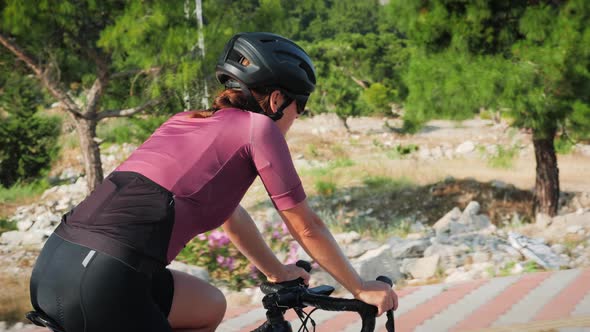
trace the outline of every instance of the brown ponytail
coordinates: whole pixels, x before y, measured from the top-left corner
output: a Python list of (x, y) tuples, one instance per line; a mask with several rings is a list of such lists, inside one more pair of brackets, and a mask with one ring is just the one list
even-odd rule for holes
[[(248, 105), (248, 98), (241, 91), (232, 89), (226, 89), (217, 95), (212, 104), (211, 109), (194, 112), (192, 117), (197, 118), (203, 118), (211, 116), (217, 111), (226, 108), (235, 108), (248, 111), (252, 111)], [(266, 114), (272, 114), (270, 106), (270, 91), (261, 91), (252, 89), (251, 91), (254, 97)]]

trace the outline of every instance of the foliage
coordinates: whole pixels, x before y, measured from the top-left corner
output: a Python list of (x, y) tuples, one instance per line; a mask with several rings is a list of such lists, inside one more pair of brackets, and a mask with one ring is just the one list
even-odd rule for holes
[(409, 144), (404, 146), (400, 144), (398, 144), (391, 149), (386, 152), (387, 157), (390, 159), (399, 159), (407, 156), (419, 150), (418, 146), (414, 144)]
[(545, 270), (543, 267), (534, 261), (527, 261), (523, 266), (523, 271), (526, 273), (533, 273)]
[(303, 40), (311, 42), (319, 40), (330, 39), (342, 35), (354, 33), (359, 34), (365, 34), (377, 31), (378, 25), (380, 19), (379, 10), (379, 4), (377, 0), (367, 0), (363, 1), (349, 0), (309, 0), (293, 1), (283, 0), (282, 4), (287, 13), (286, 18), (288, 23), (285, 26), (285, 34), (297, 40)]
[(565, 155), (571, 153), (573, 150), (575, 146), (574, 142), (566, 135), (561, 135), (555, 139), (554, 146), (555, 144), (555, 150), (557, 154)]
[(590, 2), (583, 0), (557, 1), (508, 1), (501, 0), (469, 1), (432, 0), (416, 2), (391, 0), (386, 11), (390, 17), (396, 15), (401, 18), (394, 24), (412, 40), (412, 54), (405, 80), (410, 92), (406, 101), (405, 131), (414, 132), (426, 121), (433, 118), (468, 118), (480, 108), (495, 109), (508, 113), (512, 126), (532, 130), (536, 155), (547, 155), (544, 159), (538, 158), (534, 205), (536, 211), (552, 215), (557, 213), (559, 190), (559, 179), (553, 144), (556, 133), (561, 130), (580, 137), (588, 136), (590, 128), (590, 27), (587, 23), (590, 19)]
[(514, 160), (518, 154), (519, 150), (519, 146), (514, 146), (506, 148), (501, 145), (497, 145), (497, 149), (496, 153), (489, 157), (488, 162), (489, 166), (496, 168), (502, 168), (507, 169), (512, 168)]
[(389, 186), (395, 183), (394, 179), (390, 178), (391, 177), (375, 176), (368, 176), (363, 179), (363, 183), (369, 188), (372, 189), (383, 188), (387, 186)]
[(315, 113), (328, 112), (334, 112), (342, 117), (364, 115), (388, 112), (390, 103), (404, 99), (406, 92), (401, 77), (409, 57), (402, 40), (394, 34), (390, 33), (377, 34), (373, 33), (362, 34), (342, 34), (333, 39), (320, 40), (313, 43), (303, 43), (303, 46), (313, 59), (319, 77), (316, 89), (309, 102), (309, 108)]
[(1, 218), (0, 219), (0, 234), (4, 233), (3, 232), (16, 230), (17, 228), (15, 223), (11, 221)]
[(20, 182), (16, 183), (10, 187), (6, 188), (0, 186), (0, 204), (23, 200), (29, 198), (41, 195), (44, 191), (50, 187), (49, 183), (45, 178), (40, 180), (34, 181), (26, 183)]
[[(218, 229), (201, 234), (194, 239), (183, 249), (178, 258), (183, 261), (203, 267), (208, 270), (212, 278), (226, 282), (230, 288), (236, 290), (257, 285), (264, 276), (238, 250), (223, 231)], [(281, 254), (285, 254), (285, 259), (284, 264), (291, 264), (295, 262), (297, 258), (296, 254), (298, 246), (293, 242), (285, 225), (281, 224), (266, 223), (263, 228), (262, 233), (270, 247), (276, 253)]]
[(407, 74), (404, 78), (410, 92), (405, 102), (406, 110), (404, 127), (409, 132), (413, 132), (430, 119), (437, 118), (460, 120), (471, 118), (478, 113), (480, 108), (490, 108), (495, 106), (499, 87), (498, 82), (504, 74), (503, 65), (495, 58), (487, 56), (475, 56), (450, 50), (432, 55), (415, 53), (412, 57)]
[(371, 113), (376, 113), (380, 112), (384, 113), (388, 108), (390, 104), (393, 99), (393, 91), (387, 89), (387, 87), (380, 83), (374, 83), (370, 86), (361, 93), (361, 99), (367, 106)]
[(20, 118), (17, 116), (11, 116), (6, 119), (0, 125), (0, 165), (2, 166), (0, 170), (0, 184), (6, 187), (13, 185), (18, 181), (31, 179), (36, 177), (49, 167), (58, 154), (59, 148), (57, 144), (57, 139), (59, 135), (60, 121), (57, 117), (46, 117), (35, 115), (27, 118)]
[(44, 97), (31, 78), (10, 70), (7, 64), (12, 63), (8, 60), (6, 64), (0, 63), (0, 72), (5, 71), (0, 79), (0, 111), (4, 112), (0, 126), (0, 186), (9, 187), (20, 181), (27, 181), (38, 176), (51, 165), (52, 161), (57, 157), (59, 149), (57, 142), (61, 126), (60, 118), (43, 116), (37, 113), (37, 107), (43, 103)]
[(315, 188), (318, 194), (322, 195), (323, 196), (331, 196), (336, 192), (337, 188), (336, 184), (332, 181), (328, 180), (317, 180), (315, 183)]
[(587, 134), (590, 127), (590, 98), (587, 92), (590, 88), (590, 29), (586, 23), (590, 17), (590, 4), (583, 0), (575, 0), (559, 3), (548, 1), (529, 2), (525, 1), (507, 2), (499, 0), (468, 2), (455, 2), (439, 0), (420, 2), (391, 1), (387, 8), (388, 15), (397, 15), (396, 26), (412, 40), (414, 46), (408, 72), (405, 77), (410, 93), (406, 102), (408, 121), (407, 127), (412, 128), (428, 119), (435, 117), (467, 118), (481, 107), (492, 108), (505, 108), (514, 120), (514, 126), (534, 129), (535, 137), (547, 137), (555, 131), (556, 126), (564, 126), (577, 133)]

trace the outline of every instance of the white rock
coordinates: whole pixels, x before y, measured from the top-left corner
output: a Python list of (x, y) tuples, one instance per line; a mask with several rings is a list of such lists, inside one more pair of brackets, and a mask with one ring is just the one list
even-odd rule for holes
[(360, 240), (361, 238), (360, 234), (354, 231), (349, 232), (345, 233), (334, 234), (334, 237), (339, 245), (346, 245)]
[(41, 230), (33, 230), (35, 231), (31, 231), (25, 232), (23, 237), (22, 238), (22, 245), (29, 246), (39, 246), (43, 244), (47, 237), (45, 231)]
[(581, 229), (582, 231), (584, 230), (582, 226), (578, 225), (572, 225), (568, 227), (567, 226), (566, 232), (570, 234), (575, 234), (579, 232)]
[(512, 269), (511, 269), (510, 273), (513, 274), (520, 274), (524, 271), (524, 267), (520, 263), (516, 263)]
[(22, 232), (23, 231), (27, 231), (33, 225), (33, 221), (31, 220), (21, 220), (16, 223), (17, 225), (17, 230)]
[(535, 223), (536, 225), (543, 228), (547, 227), (551, 224), (553, 220), (552, 219), (549, 215), (541, 213), (538, 213), (536, 216), (535, 221), (536, 219)]
[(470, 201), (466, 207), (463, 212), (463, 216), (474, 216), (478, 214), (480, 210), (480, 204), (476, 201)]
[(444, 156), (444, 152), (441, 146), (437, 146), (430, 150), (431, 155), (434, 159), (438, 159), (443, 157)]
[(422, 258), (414, 259), (410, 259), (404, 266), (405, 271), (415, 278), (422, 279), (427, 279), (434, 276), (436, 273), (437, 267), (440, 259), (440, 255), (434, 255)]
[(426, 248), (430, 245), (430, 241), (425, 239), (419, 239), (417, 240), (413, 240), (401, 242), (396, 245), (391, 246), (391, 252), (393, 257), (402, 259), (403, 258), (415, 258), (422, 257)]
[(0, 244), (5, 244), (11, 246), (17, 246), (21, 244), (26, 233), (25, 232), (15, 231), (9, 231), (2, 233), (0, 236)]
[(420, 147), (418, 153), (418, 157), (421, 159), (428, 159), (431, 157), (431, 153), (429, 149), (425, 146), (424, 147)]
[(401, 279), (401, 273), (399, 269), (399, 265), (392, 254), (392, 248), (388, 245), (384, 245), (376, 249), (370, 250), (357, 259), (352, 261), (353, 265), (361, 277), (361, 278), (369, 280), (375, 279), (378, 275), (384, 275), (390, 277), (393, 281)]
[(557, 269), (568, 264), (556, 254), (545, 244), (543, 239), (532, 239), (512, 231), (509, 235), (509, 241), (511, 245), (522, 253), (526, 257), (534, 261), (540, 265), (548, 269)]
[(476, 252), (471, 255), (474, 264), (484, 263), (488, 262), (490, 257), (488, 252)]
[(458, 154), (466, 154), (470, 153), (474, 151), (476, 146), (472, 141), (466, 141), (462, 143), (455, 149), (455, 152)]
[(451, 283), (460, 282), (471, 281), (476, 278), (473, 276), (478, 272), (474, 271), (467, 271), (462, 267), (458, 269), (453, 273), (447, 276), (444, 281), (446, 283)]
[(410, 226), (410, 232), (415, 233), (419, 233), (425, 231), (426, 227), (425, 229), (425, 225), (418, 221), (414, 223)]
[(441, 232), (447, 229), (450, 222), (455, 221), (456, 221), (460, 218), (462, 214), (459, 208), (455, 207), (453, 209), (440, 219), (432, 226), (438, 234), (439, 230)]
[(207, 270), (198, 266), (191, 265), (181, 262), (177, 261), (173, 261), (168, 265), (168, 269), (169, 268), (183, 272), (187, 273), (198, 278), (202, 280), (209, 281), (209, 274)]

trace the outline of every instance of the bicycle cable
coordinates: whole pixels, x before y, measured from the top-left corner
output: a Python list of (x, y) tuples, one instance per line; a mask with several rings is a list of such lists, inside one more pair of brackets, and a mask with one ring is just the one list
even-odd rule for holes
[(308, 328), (307, 327), (307, 321), (309, 320), (311, 323), (313, 328), (313, 332), (315, 332), (316, 326), (316, 325), (315, 321), (311, 318), (311, 314), (319, 308), (315, 308), (313, 309), (308, 313), (307, 313), (302, 309), (298, 308), (300, 309), (294, 309), (300, 319), (302, 323), (301, 327), (299, 328), (298, 332), (309, 332)]

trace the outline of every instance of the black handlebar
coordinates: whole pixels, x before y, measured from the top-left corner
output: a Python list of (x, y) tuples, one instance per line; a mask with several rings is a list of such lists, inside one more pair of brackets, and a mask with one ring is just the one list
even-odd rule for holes
[[(310, 291), (304, 283), (302, 277), (298, 279), (279, 283), (264, 282), (260, 287), (263, 293), (267, 295), (263, 301), (267, 310), (271, 307), (284, 308), (292, 308), (298, 305), (312, 306), (316, 308), (328, 311), (352, 311), (360, 314), (362, 322), (362, 332), (367, 332), (374, 331), (377, 311), (377, 307), (355, 299), (350, 299), (336, 298)], [(394, 326), (393, 311), (389, 310), (387, 313), (387, 319), (386, 328), (388, 332), (395, 332)], [(295, 264), (309, 272), (311, 271), (311, 263), (300, 260)], [(383, 276), (379, 276), (376, 280), (384, 282), (392, 286), (393, 284), (390, 278)]]
[[(391, 309), (387, 311), (386, 316), (387, 314), (386, 330), (389, 332), (394, 332), (395, 330), (393, 313), (393, 309)], [(393, 283), (391, 279), (385, 276), (380, 276), (375, 280), (381, 281), (386, 283), (390, 286), (393, 286)]]

